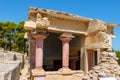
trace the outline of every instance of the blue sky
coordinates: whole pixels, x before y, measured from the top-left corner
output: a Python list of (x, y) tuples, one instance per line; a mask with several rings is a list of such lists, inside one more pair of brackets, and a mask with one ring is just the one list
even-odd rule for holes
[[(28, 14), (28, 8), (31, 6), (41, 8), (54, 10), (67, 12), (70, 13), (82, 16), (90, 18), (94, 18), (95, 19), (97, 18), (103, 21), (108, 22), (119, 24), (120, 24), (120, 0), (0, 0), (0, 21), (4, 22), (7, 21), (12, 21), (16, 23), (19, 23), (20, 21), (27, 20)], [(116, 37), (117, 38), (113, 39), (113, 48), (117, 50), (120, 50), (120, 43), (119, 45), (120, 39), (120, 26), (114, 30)]]

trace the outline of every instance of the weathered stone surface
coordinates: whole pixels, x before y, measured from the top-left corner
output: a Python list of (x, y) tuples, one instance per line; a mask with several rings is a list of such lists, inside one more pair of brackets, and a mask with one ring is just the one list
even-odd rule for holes
[(91, 78), (88, 80), (97, 80), (98, 77), (114, 77), (118, 80), (120, 80), (120, 67), (117, 62), (117, 58), (115, 54), (116, 53), (110, 52), (105, 52), (105, 51), (101, 53), (100, 57), (100, 61), (98, 65), (92, 68), (92, 70), (90, 70), (88, 74), (88, 78)]
[(6, 51), (0, 51), (0, 80), (19, 80), (20, 74), (20, 70), (23, 66), (24, 61), (22, 56), (24, 55), (19, 54), (21, 53)]
[(9, 63), (0, 63), (0, 80), (18, 80), (20, 75), (19, 66), (20, 62), (11, 62)]
[[(108, 27), (104, 25), (100, 20), (96, 19), (91, 21), (90, 20), (89, 26), (87, 31), (88, 33), (93, 32), (100, 30), (101, 31), (105, 31), (107, 28)], [(94, 26), (94, 30), (93, 28)]]

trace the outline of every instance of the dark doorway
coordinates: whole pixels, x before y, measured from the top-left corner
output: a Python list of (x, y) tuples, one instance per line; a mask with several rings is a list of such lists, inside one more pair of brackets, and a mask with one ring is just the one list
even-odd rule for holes
[(94, 65), (97, 65), (97, 51), (94, 51)]
[(88, 69), (91, 70), (93, 66), (94, 67), (96, 64), (97, 66), (97, 51), (92, 49), (88, 49), (90, 50), (87, 50), (88, 58)]
[(80, 49), (80, 36), (77, 36), (76, 34), (75, 38), (73, 38), (70, 42), (70, 55), (69, 64), (69, 68), (73, 70), (80, 70), (80, 54), (81, 56)]
[(59, 37), (59, 34), (55, 33), (51, 33), (51, 31), (45, 40), (44, 43), (44, 56), (43, 54), (44, 58), (43, 62), (44, 66), (43, 66), (45, 71), (57, 71), (60, 67), (61, 69), (62, 62), (61, 64), (62, 60), (62, 45), (61, 40), (57, 37)]

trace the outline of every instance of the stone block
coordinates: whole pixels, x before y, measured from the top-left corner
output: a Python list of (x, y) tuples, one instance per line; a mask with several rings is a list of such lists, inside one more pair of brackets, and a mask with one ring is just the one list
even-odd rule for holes
[(77, 75), (73, 75), (71, 80), (82, 80), (82, 76)]
[[(21, 65), (19, 65), (23, 62), (20, 62), (24, 60), (19, 61), (21, 60), (15, 60), (15, 54), (14, 56), (15, 52), (5, 51), (1, 52), (0, 53), (0, 80), (19, 80), (20, 74), (20, 69)], [(16, 53), (19, 54), (21, 53)]]
[(63, 76), (61, 75), (47, 75), (45, 80), (63, 80)]

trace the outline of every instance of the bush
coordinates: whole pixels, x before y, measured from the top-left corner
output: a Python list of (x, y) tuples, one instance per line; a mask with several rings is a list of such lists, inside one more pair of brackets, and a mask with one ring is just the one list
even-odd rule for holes
[(118, 58), (118, 63), (120, 66), (120, 51), (115, 51), (116, 55)]

